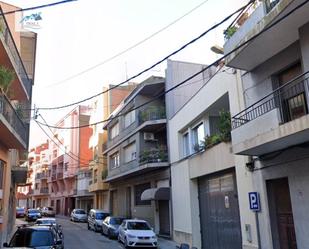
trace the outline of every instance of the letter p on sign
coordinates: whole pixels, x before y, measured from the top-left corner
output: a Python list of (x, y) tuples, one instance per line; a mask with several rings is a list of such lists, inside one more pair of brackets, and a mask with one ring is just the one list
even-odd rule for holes
[(258, 192), (249, 192), (249, 202), (250, 210), (257, 212), (260, 211), (260, 203), (259, 196)]

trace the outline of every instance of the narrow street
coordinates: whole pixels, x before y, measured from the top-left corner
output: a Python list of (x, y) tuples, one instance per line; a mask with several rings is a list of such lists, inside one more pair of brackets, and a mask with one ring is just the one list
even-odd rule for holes
[[(124, 249), (123, 245), (116, 240), (110, 240), (106, 237), (101, 235), (100, 233), (96, 233), (87, 229), (87, 223), (75, 223), (65, 218), (57, 218), (58, 223), (62, 226), (63, 230), (64, 240), (65, 249), (92, 249), (96, 248), (105, 249)], [(159, 239), (159, 249), (175, 249), (176, 247), (174, 243), (167, 240)]]

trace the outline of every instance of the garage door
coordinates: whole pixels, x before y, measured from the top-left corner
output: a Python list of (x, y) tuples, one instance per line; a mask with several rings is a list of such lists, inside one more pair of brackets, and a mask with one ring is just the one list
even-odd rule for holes
[(235, 172), (225, 173), (219, 175), (202, 177), (198, 179), (199, 187), (200, 220), (202, 236), (202, 249), (241, 249), (241, 234), (239, 212), (236, 183), (235, 180)]

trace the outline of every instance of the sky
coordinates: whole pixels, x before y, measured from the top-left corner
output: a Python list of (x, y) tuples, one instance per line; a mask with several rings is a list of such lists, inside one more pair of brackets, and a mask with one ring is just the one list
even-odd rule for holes
[[(35, 76), (32, 101), (37, 107), (51, 107), (71, 103), (90, 96), (101, 91), (103, 86), (110, 84), (118, 84), (153, 64), (203, 32), (246, 3), (246, 0), (208, 0), (197, 9), (190, 14), (144, 43), (111, 61), (75, 78), (64, 81), (66, 79), (113, 56), (144, 39), (172, 22), (206, 0), (115, 0), (111, 1), (103, 0), (79, 0), (65, 4), (34, 11), (32, 13), (41, 12), (42, 20), (40, 29), (36, 31), (38, 33)], [(210, 51), (210, 47), (216, 44), (224, 46), (223, 31), (229, 23), (228, 22), (170, 59), (176, 60), (206, 64), (213, 62), (219, 56)], [(32, 120), (30, 132), (30, 148), (44, 142), (47, 138)], [(56, 111), (39, 111), (49, 124), (55, 124), (59, 119), (67, 114), (73, 107)], [(60, 0), (40, 0), (5, 0), (3, 1), (22, 8), (55, 2)], [(166, 64), (164, 63), (149, 72), (134, 80), (134, 82), (140, 82), (152, 75), (164, 76)]]

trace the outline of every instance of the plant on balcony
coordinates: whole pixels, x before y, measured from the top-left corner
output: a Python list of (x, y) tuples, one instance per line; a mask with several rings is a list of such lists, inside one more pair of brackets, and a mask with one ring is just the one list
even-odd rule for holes
[(158, 146), (157, 148), (153, 148), (145, 150), (140, 153), (140, 157), (139, 162), (142, 163), (148, 163), (159, 162), (163, 162), (167, 161), (167, 152), (164, 146)]
[(15, 74), (14, 71), (10, 70), (3, 66), (0, 66), (0, 87), (1, 91), (7, 95), (9, 90), (9, 88), (11, 84), (15, 78)]
[(102, 175), (102, 180), (105, 180), (108, 174), (108, 173), (107, 169), (103, 169), (102, 173), (101, 177)]
[(226, 40), (230, 39), (237, 30), (237, 27), (235, 26), (231, 26), (233, 27), (228, 27), (228, 28), (224, 30), (223, 35), (224, 33), (224, 37)]
[(219, 121), (219, 134), (221, 138), (221, 141), (226, 142), (232, 141), (231, 140), (231, 116), (229, 111), (227, 111), (223, 110), (219, 112), (220, 116)]
[(165, 111), (165, 107), (163, 106), (150, 106), (140, 112), (140, 121), (143, 122), (150, 120), (157, 119), (162, 119), (166, 117)]

